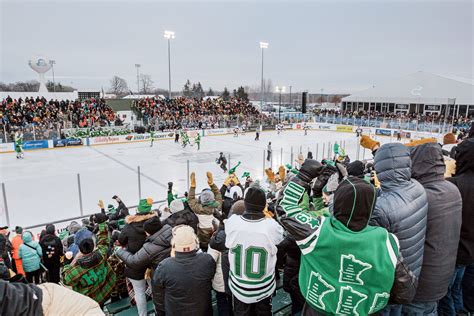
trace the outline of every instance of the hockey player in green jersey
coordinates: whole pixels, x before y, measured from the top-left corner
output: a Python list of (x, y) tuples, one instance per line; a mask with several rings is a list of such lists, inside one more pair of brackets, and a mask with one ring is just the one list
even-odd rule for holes
[(182, 143), (182, 147), (185, 148), (189, 143), (189, 137), (185, 131), (182, 131), (181, 134)]
[[(344, 177), (334, 194), (334, 214), (329, 217), (313, 217), (299, 207), (299, 201), (309, 189), (309, 183), (321, 174), (324, 168), (318, 161), (307, 159), (303, 164), (299, 172), (286, 186), (280, 205), (284, 212), (280, 222), (297, 243), (302, 253), (299, 275), (299, 285), (306, 302), (301, 315), (366, 315), (373, 314), (384, 308), (390, 300), (395, 303), (407, 303), (412, 299), (416, 290), (414, 278), (402, 262), (396, 237), (383, 228), (368, 225), (376, 199), (376, 190), (371, 184), (354, 177)], [(391, 292), (392, 286), (398, 289), (398, 293)]]
[(198, 150), (200, 150), (200, 144), (201, 138), (199, 134), (199, 132), (198, 132), (195, 137), (194, 140), (194, 141), (197, 146)]
[(150, 131), (150, 147), (153, 147), (154, 139), (154, 131)]
[(15, 146), (16, 158), (18, 159), (22, 159), (24, 158), (23, 147), (23, 133), (22, 135), (19, 131), (18, 133), (15, 133)]

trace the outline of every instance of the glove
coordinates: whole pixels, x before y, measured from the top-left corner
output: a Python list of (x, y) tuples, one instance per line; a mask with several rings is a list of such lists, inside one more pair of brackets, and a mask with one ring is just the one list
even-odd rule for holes
[(208, 171), (209, 172), (206, 172), (207, 179), (208, 179), (207, 181), (209, 186), (212, 186), (214, 184), (213, 177), (212, 173)]
[(422, 144), (429, 143), (435, 143), (437, 142), (436, 138), (422, 138), (424, 139), (417, 140), (413, 140), (405, 145), (405, 146), (410, 147), (414, 147)]
[(286, 170), (284, 166), (280, 166), (278, 171), (280, 179), (282, 183), (285, 181), (286, 174)]
[(102, 213), (98, 213), (94, 215), (95, 221), (97, 224), (101, 224), (107, 221), (108, 220), (108, 216)]
[(270, 183), (274, 183), (275, 181), (275, 175), (273, 171), (272, 172), (271, 168), (267, 168), (269, 169), (265, 169), (265, 172), (267, 176)]
[(379, 181), (375, 170), (373, 170), (371, 176), (371, 180), (372, 180), (374, 185), (376, 188), (380, 188), (380, 181)]
[(195, 188), (196, 186), (196, 181), (195, 174), (196, 173), (192, 172), (190, 178), (190, 184), (191, 188)]
[(321, 173), (315, 181), (312, 189), (313, 191), (313, 196), (316, 197), (321, 197), (322, 195), (322, 191), (327, 182), (331, 175), (338, 171), (337, 170), (334, 166), (329, 165), (325, 165)]
[(320, 175), (324, 167), (321, 164), (321, 163), (315, 160), (311, 159), (306, 159), (302, 165), (297, 176), (296, 177), (303, 181), (303, 182), (307, 184), (311, 182), (312, 180)]
[(235, 174), (234, 172), (231, 176), (232, 181), (235, 185), (239, 185), (240, 183), (240, 182), (238, 178)]
[(232, 175), (230, 175), (224, 180), (223, 185), (226, 185), (224, 186), (228, 187), (230, 186), (230, 182), (234, 179), (232, 179)]
[(362, 135), (360, 141), (360, 145), (363, 147), (368, 149), (372, 151), (379, 147), (380, 147), (380, 143), (374, 140), (368, 136), (366, 135)]
[(99, 200), (98, 204), (96, 205), (98, 205), (100, 209), (104, 209), (104, 204), (103, 200)]
[(444, 173), (445, 178), (452, 177), (454, 174), (455, 176), (456, 168), (456, 161), (453, 159), (448, 159), (450, 158), (446, 159), (445, 160), (444, 162), (446, 167), (445, 175)]

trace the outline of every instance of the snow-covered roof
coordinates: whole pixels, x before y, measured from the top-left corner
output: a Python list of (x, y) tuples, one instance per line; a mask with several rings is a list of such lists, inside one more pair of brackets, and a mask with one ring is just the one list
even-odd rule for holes
[(441, 104), (447, 104), (448, 99), (456, 99), (455, 104), (474, 105), (474, 82), (470, 79), (461, 79), (454, 77), (448, 77), (420, 71), (396, 80), (384, 83), (351, 95), (342, 99), (345, 102), (376, 102), (399, 103)]
[(121, 99), (139, 99), (152, 98), (157, 97), (162, 99), (166, 98), (162, 95), (147, 94), (141, 95), (136, 94), (132, 94), (124, 97)]
[(7, 92), (9, 91), (4, 92), (0, 91), (0, 100), (3, 99), (7, 98), (9, 96), (13, 99), (17, 99), (22, 98), (23, 100), (28, 97), (29, 98), (31, 97), (35, 98), (39, 97), (43, 97), (47, 100), (75, 100), (79, 97), (77, 91), (71, 92), (55, 92), (57, 93), (51, 92), (42, 93), (38, 92)]

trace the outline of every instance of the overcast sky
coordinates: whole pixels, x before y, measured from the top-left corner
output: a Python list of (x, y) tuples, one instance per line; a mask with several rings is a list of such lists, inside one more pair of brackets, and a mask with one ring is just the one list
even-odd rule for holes
[(135, 62), (142, 64), (141, 72), (151, 75), (156, 87), (168, 88), (167, 44), (162, 32), (167, 29), (177, 32), (171, 44), (172, 90), (181, 89), (186, 79), (202, 82), (204, 88), (222, 89), (226, 86), (232, 89), (239, 85), (260, 86), (261, 56), (259, 41), (269, 41), (269, 47), (265, 52), (265, 77), (272, 79), (274, 85), (293, 86), (293, 91), (307, 90), (317, 93), (323, 88), (325, 92), (353, 92), (421, 70), (434, 73), (473, 78), (474, 31), (473, 18), (473, 1), (294, 1), (92, 1), (45, 1), (1, 0), (1, 50), (0, 81), (7, 82), (36, 79), (37, 75), (28, 67), (28, 60), (39, 54), (56, 60), (55, 79), (80, 89), (108, 87), (110, 78), (115, 75), (125, 78), (132, 89), (136, 90)]

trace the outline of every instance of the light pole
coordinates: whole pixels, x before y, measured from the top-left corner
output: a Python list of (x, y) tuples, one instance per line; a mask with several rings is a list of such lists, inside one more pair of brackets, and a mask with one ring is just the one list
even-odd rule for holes
[(139, 68), (142, 66), (139, 64), (135, 64), (136, 69), (137, 73), (137, 94), (140, 94), (139, 83)]
[(276, 90), (276, 92), (279, 92), (279, 102), (278, 119), (278, 123), (280, 123), (281, 110), (281, 106), (282, 94), (283, 93), (285, 92), (285, 88), (284, 86), (278, 87), (277, 85)]
[(321, 107), (323, 103), (323, 99), (322, 94), (323, 96), (323, 90), (325, 89), (321, 88), (320, 90), (321, 92), (320, 93), (320, 97)]
[(54, 66), (56, 63), (56, 61), (54, 60), (50, 60), (50, 64), (52, 68), (53, 82), (53, 90), (54, 94), (56, 92), (55, 87), (55, 81)]
[(263, 108), (264, 92), (264, 49), (268, 48), (268, 46), (269, 44), (265, 42), (260, 42), (261, 54), (262, 59), (261, 60), (261, 109)]
[(289, 104), (291, 107), (292, 103), (292, 87), (290, 84), (289, 89)]
[(170, 41), (175, 38), (175, 33), (172, 31), (164, 31), (164, 38), (166, 38), (168, 43), (168, 59), (169, 77), (169, 99), (171, 99), (171, 72), (170, 53)]

